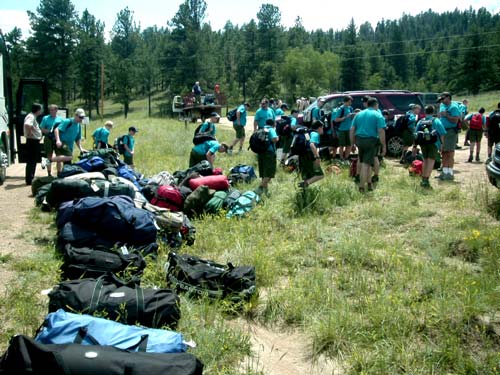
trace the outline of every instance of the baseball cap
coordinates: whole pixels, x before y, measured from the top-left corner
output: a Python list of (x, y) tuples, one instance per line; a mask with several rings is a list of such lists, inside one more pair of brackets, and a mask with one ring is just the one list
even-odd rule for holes
[(85, 117), (85, 113), (83, 109), (82, 108), (78, 108), (77, 110), (76, 108), (75, 114), (76, 116), (81, 117)]
[(210, 115), (210, 117), (215, 117), (220, 118), (220, 115), (216, 112), (212, 112)]
[(127, 130), (132, 131), (137, 133), (138, 131), (138, 129), (136, 127), (132, 126)]
[(441, 93), (439, 97), (438, 97), (436, 102), (442, 101), (444, 98), (449, 97), (451, 99), (452, 97), (450, 93), (451, 92), (445, 92)]

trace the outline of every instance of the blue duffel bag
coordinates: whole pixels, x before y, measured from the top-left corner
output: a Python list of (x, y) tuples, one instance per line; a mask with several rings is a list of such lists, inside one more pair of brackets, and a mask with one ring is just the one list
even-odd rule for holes
[(106, 166), (103, 158), (98, 156), (94, 156), (90, 158), (84, 158), (74, 164), (80, 167), (86, 171), (89, 172), (101, 171), (106, 168)]
[(75, 343), (85, 345), (95, 345), (112, 346), (121, 349), (132, 351), (163, 353), (174, 353), (185, 352), (187, 348), (182, 335), (176, 332), (162, 329), (147, 328), (122, 324), (117, 322), (88, 315), (82, 315), (71, 313), (60, 309), (55, 312), (48, 314), (35, 340), (43, 344), (66, 344)]

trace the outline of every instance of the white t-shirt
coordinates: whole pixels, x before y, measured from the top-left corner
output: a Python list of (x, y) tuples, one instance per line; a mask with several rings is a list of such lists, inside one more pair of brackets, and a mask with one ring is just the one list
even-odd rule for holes
[[(24, 123), (24, 134), (26, 138), (40, 140), (42, 137), (42, 133), (38, 123), (37, 122), (36, 118), (33, 113), (29, 113), (25, 118)], [(31, 135), (28, 134), (30, 134), (29, 129), (31, 126)]]

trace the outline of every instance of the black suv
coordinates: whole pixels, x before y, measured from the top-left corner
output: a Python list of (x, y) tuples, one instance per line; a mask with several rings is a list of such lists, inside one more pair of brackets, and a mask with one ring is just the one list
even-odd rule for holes
[[(414, 92), (403, 90), (368, 90), (364, 91), (350, 91), (339, 93), (330, 94), (322, 97), (326, 102), (322, 108), (325, 116), (329, 119), (332, 111), (342, 105), (344, 96), (349, 95), (353, 97), (353, 101), (352, 105), (353, 109), (364, 109), (362, 98), (368, 96), (377, 98), (380, 110), (387, 110), (390, 115), (386, 130), (386, 135), (387, 153), (392, 156), (400, 156), (403, 148), (403, 141), (400, 132), (396, 130), (394, 126), (395, 118), (405, 114), (409, 109), (410, 104), (418, 104), (423, 107), (420, 97)], [(304, 110), (304, 117), (307, 117), (307, 113), (311, 111), (316, 105), (316, 101)]]
[(487, 164), (486, 169), (489, 181), (491, 182), (491, 184), (498, 188), (500, 188), (500, 144), (496, 144), (496, 146), (492, 155), (492, 160)]

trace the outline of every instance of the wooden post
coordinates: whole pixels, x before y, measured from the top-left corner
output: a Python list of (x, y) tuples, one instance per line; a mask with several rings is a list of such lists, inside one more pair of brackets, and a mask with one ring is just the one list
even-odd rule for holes
[(104, 63), (101, 63), (101, 117), (105, 116), (104, 115)]

